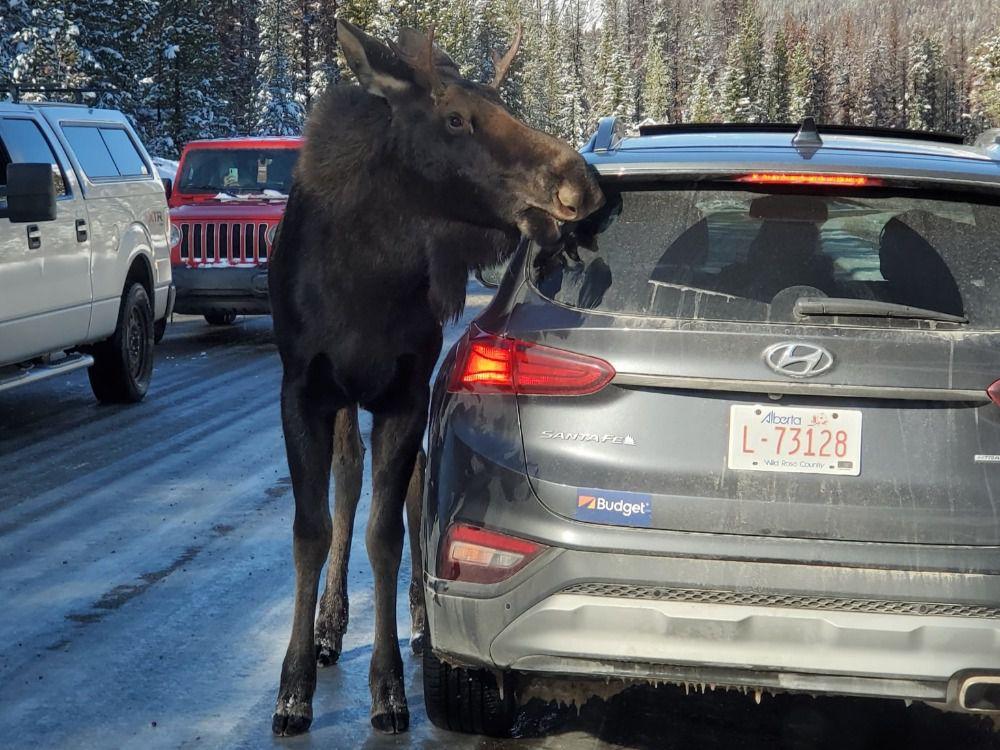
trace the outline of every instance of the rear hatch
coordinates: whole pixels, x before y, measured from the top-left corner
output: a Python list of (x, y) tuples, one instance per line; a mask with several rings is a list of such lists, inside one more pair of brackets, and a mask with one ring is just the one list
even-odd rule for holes
[(1000, 545), (1000, 407), (986, 393), (1000, 375), (1000, 208), (988, 197), (867, 185), (810, 186), (738, 182), (607, 183), (608, 205), (576, 231), (577, 252), (555, 254), (534, 248), (529, 256), (528, 291), (509, 319), (508, 336), (601, 358), (618, 373), (610, 385), (589, 396), (518, 396), (528, 474), (538, 497), (550, 510), (581, 522), (703, 532), (878, 542), (965, 545)]

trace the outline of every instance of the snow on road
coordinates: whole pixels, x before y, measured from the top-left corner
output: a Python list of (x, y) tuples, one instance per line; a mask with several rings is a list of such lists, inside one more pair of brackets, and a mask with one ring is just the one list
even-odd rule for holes
[[(320, 671), (312, 733), (283, 741), (269, 735), (270, 718), (292, 613), (291, 493), (280, 428), (277, 397), (280, 374), (268, 318), (243, 319), (230, 328), (207, 327), (201, 319), (187, 318), (171, 327), (158, 355), (150, 397), (137, 407), (97, 407), (83, 375), (75, 374), (0, 394), (0, 748), (445, 748), (774, 747), (789, 739), (849, 731), (862, 748), (882, 736), (885, 722), (912, 747), (987, 747), (991, 740), (974, 722), (896, 703), (767, 698), (759, 709), (750, 699), (730, 694), (683, 699), (672, 689), (634, 691), (607, 706), (589, 705), (583, 713), (529, 706), (521, 722), (530, 739), (499, 742), (441, 732), (431, 727), (423, 711), (419, 664), (407, 651), (408, 618), (401, 594), (399, 618), (412, 720), (411, 733), (394, 739), (369, 732), (367, 675), (372, 633), (371, 581), (363, 543), (364, 523), (357, 523), (350, 570), (351, 622), (340, 664)], [(480, 290), (472, 296), (464, 320), (448, 329), (448, 344), (490, 298)], [(404, 553), (400, 591), (409, 583), (409, 558)], [(367, 483), (359, 512), (365, 516), (370, 492)], [(364, 414), (361, 425), (367, 439), (372, 421)]]

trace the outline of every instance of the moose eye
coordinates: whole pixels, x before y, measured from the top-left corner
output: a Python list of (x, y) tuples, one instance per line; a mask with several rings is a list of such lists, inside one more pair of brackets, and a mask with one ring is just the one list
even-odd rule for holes
[(466, 123), (463, 117), (456, 113), (450, 113), (447, 118), (447, 122), (449, 129), (455, 132), (461, 132), (465, 130)]

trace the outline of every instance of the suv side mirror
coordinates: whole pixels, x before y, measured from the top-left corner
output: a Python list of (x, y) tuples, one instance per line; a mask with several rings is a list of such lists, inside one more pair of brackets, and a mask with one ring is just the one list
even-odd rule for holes
[(22, 223), (56, 220), (57, 210), (55, 186), (53, 178), (53, 166), (49, 163), (12, 163), (7, 165), (7, 199), (8, 217), (11, 223)]
[(165, 198), (169, 201), (172, 196), (173, 180), (165, 177), (161, 179), (165, 192)]
[(499, 263), (489, 266), (476, 269), (474, 274), (479, 283), (488, 288), (494, 289), (498, 288), (506, 272), (510, 260), (506, 260)]

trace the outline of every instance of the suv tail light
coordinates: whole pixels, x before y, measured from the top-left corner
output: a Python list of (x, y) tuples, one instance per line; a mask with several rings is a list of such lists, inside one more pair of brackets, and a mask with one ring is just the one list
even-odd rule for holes
[(987, 390), (987, 394), (996, 406), (1000, 406), (1000, 380), (999, 380), (990, 385)]
[(449, 392), (510, 393), (529, 395), (587, 395), (601, 390), (616, 374), (614, 368), (604, 360), (567, 351), (487, 333), (473, 325), (460, 342), (448, 388)]
[(443, 540), (438, 569), (440, 578), (447, 580), (486, 584), (500, 582), (509, 578), (522, 569), (546, 549), (544, 545), (493, 531), (457, 522), (449, 527)]
[(764, 172), (744, 175), (736, 178), (737, 182), (768, 185), (793, 185), (839, 187), (868, 187), (885, 185), (883, 180), (862, 175), (850, 174), (843, 174)]

